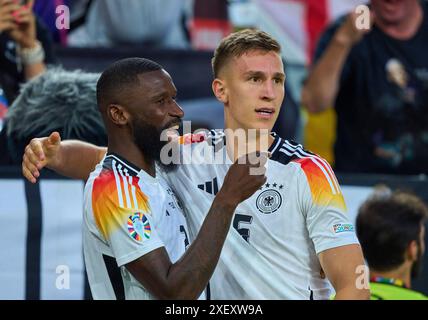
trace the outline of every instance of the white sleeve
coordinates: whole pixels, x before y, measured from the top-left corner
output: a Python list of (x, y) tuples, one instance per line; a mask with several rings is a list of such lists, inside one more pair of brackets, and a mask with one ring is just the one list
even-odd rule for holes
[(164, 244), (159, 237), (151, 214), (142, 212), (143, 211), (136, 212), (130, 211), (122, 208), (118, 208), (118, 212), (124, 210), (123, 212), (127, 217), (126, 221), (122, 220), (120, 221), (121, 225), (116, 230), (112, 232), (108, 241), (116, 258), (118, 266), (121, 266), (133, 261), (146, 254), (156, 249), (164, 246)]
[(301, 167), (299, 181), (299, 195), (301, 203), (306, 219), (306, 225), (309, 235), (313, 242), (317, 254), (328, 249), (351, 244), (359, 244), (358, 240), (356, 236), (353, 224), (351, 224), (348, 217), (346, 205), (339, 185), (332, 169), (325, 160), (317, 157), (317, 158), (304, 159), (301, 163)]
[[(111, 248), (116, 259), (118, 266), (121, 266), (135, 260), (144, 255), (164, 245), (157, 232), (155, 220), (152, 216), (150, 210), (147, 197), (138, 202), (142, 204), (144, 200), (145, 205), (138, 206), (139, 209), (129, 208), (119, 205), (116, 196), (117, 192), (116, 188), (109, 189), (105, 187), (97, 190), (93, 190), (92, 207), (95, 222), (99, 230)], [(138, 194), (136, 198), (140, 198)]]

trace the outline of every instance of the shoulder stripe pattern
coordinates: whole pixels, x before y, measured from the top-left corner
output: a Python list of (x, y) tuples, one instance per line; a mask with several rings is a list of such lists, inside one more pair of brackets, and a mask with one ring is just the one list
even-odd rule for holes
[(307, 158), (311, 160), (323, 173), (327, 180), (330, 186), (333, 195), (342, 193), (340, 191), (339, 184), (330, 166), (327, 161), (313, 154), (306, 152), (301, 144), (292, 145), (289, 141), (285, 140), (284, 144), (281, 147), (279, 151), (284, 153), (291, 157), (296, 156), (301, 159)]
[(112, 154), (110, 154), (106, 156), (106, 159), (111, 158), (116, 160), (116, 162), (118, 162), (125, 166), (128, 169), (132, 171), (135, 175), (139, 173), (139, 171), (133, 168), (116, 156)]
[(129, 176), (129, 182), (131, 186), (131, 191), (132, 197), (134, 204), (134, 208), (138, 210), (140, 209), (138, 203), (136, 195), (136, 188), (133, 182), (134, 177)]
[(124, 206), (123, 197), (122, 193), (121, 180), (117, 171), (116, 165), (116, 161), (114, 159), (112, 162), (112, 167), (115, 179), (117, 190), (119, 205), (119, 206), (123, 207)]
[(283, 141), (278, 148), (277, 152), (271, 156), (276, 160), (286, 165), (291, 162), (298, 163), (306, 176), (307, 180), (314, 203), (320, 206), (333, 206), (343, 211), (346, 211), (346, 205), (337, 180), (333, 171), (328, 162), (317, 155), (303, 149), (303, 145), (284, 140)]
[(131, 208), (137, 210), (143, 210), (147, 212), (147, 198), (141, 191), (138, 186), (138, 178), (134, 176), (139, 172), (133, 168), (129, 166), (113, 155), (110, 156), (115, 159), (112, 160), (112, 167), (115, 174), (116, 183), (119, 201), (119, 204), (123, 207)]
[(118, 170), (122, 179), (123, 184), (123, 188), (125, 195), (126, 203), (126, 207), (131, 208), (133, 207), (131, 203), (129, 191), (129, 187), (127, 179), (124, 172), (126, 169), (122, 170), (122, 165), (120, 164), (118, 164)]
[(92, 198), (92, 207), (95, 220), (99, 229), (105, 238), (108, 238), (110, 233), (122, 224), (118, 221), (126, 220), (130, 214), (138, 211), (149, 212), (149, 205), (148, 198), (141, 190), (138, 185), (139, 178), (134, 175), (137, 171), (119, 159), (113, 156), (108, 156), (105, 160), (102, 171), (95, 179), (93, 183)]

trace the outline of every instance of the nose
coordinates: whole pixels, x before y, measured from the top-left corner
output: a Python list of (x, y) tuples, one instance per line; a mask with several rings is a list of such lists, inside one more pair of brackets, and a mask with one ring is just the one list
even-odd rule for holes
[(272, 81), (266, 81), (264, 84), (262, 94), (262, 99), (267, 101), (271, 101), (275, 99), (276, 98), (276, 94), (274, 84)]
[(184, 116), (184, 112), (182, 108), (180, 106), (175, 100), (172, 105), (172, 110), (170, 111), (170, 115), (175, 117), (182, 118)]

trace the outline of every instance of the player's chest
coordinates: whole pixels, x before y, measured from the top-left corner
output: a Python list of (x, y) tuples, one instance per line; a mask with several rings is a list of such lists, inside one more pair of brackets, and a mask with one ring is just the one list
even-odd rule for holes
[(165, 183), (160, 183), (157, 185), (153, 185), (141, 184), (140, 186), (141, 190), (147, 197), (148, 204), (153, 217), (158, 225), (169, 226), (173, 226), (178, 223), (181, 223), (185, 220), (184, 217), (181, 203), (176, 196), (173, 190)]
[(248, 233), (252, 235), (253, 239), (256, 238), (265, 239), (266, 235), (283, 240), (292, 237), (295, 232), (300, 226), (304, 225), (303, 217), (297, 203), (294, 191), (287, 181), (283, 181), (273, 178), (268, 178), (265, 184), (252, 196), (237, 207), (233, 222), (233, 226), (242, 236), (244, 233), (243, 228), (248, 228)]
[(185, 249), (190, 243), (189, 234), (186, 221), (183, 213), (182, 206), (172, 189), (167, 184), (163, 184), (158, 188), (145, 188), (148, 196), (150, 211), (151, 211), (153, 219), (160, 237), (164, 243), (171, 257), (178, 258), (183, 253)]
[[(300, 226), (304, 225), (304, 220), (297, 200), (296, 189), (293, 185), (294, 176), (283, 173), (274, 172), (267, 175), (267, 182), (249, 198), (240, 204), (236, 209), (232, 225), (247, 242), (251, 236), (258, 236), (263, 237), (267, 234), (284, 239), (284, 235), (292, 235)], [(197, 198), (202, 197), (212, 200), (222, 185), (227, 172), (228, 167), (217, 167), (214, 171), (212, 167), (203, 173), (200, 171), (199, 175), (194, 178), (194, 189), (198, 194)]]

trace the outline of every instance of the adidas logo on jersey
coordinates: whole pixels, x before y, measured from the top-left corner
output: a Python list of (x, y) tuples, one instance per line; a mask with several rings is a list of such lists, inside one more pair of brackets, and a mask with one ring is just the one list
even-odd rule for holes
[(212, 181), (208, 181), (203, 184), (198, 184), (198, 188), (210, 194), (215, 195), (217, 194), (218, 190), (218, 186), (217, 177), (215, 177)]

